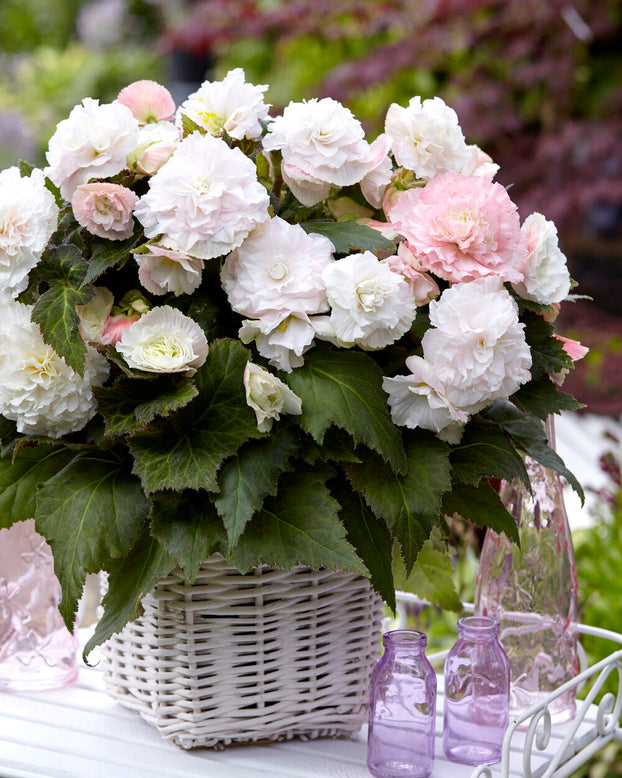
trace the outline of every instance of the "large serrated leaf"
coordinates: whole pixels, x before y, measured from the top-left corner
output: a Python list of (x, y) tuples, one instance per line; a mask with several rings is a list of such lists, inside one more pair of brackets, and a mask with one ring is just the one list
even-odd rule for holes
[(121, 556), (136, 543), (149, 511), (149, 504), (142, 491), (138, 479), (126, 473), (121, 460), (112, 453), (83, 451), (77, 454), (68, 465), (41, 486), (37, 492), (35, 518), (37, 530), (45, 536), (53, 550), (56, 574), (62, 586), (63, 594), (60, 609), (66, 624), (72, 630), (76, 608), (87, 574), (97, 572), (108, 564), (110, 559)]
[(378, 231), (368, 226), (360, 224), (352, 219), (338, 222), (326, 220), (313, 220), (301, 223), (301, 227), (308, 233), (315, 233), (323, 235), (332, 242), (336, 252), (346, 254), (354, 250), (362, 251), (367, 250), (373, 251), (378, 250), (389, 251), (395, 249), (395, 245)]
[(194, 581), (201, 563), (211, 554), (217, 552), (226, 554), (226, 535), (221, 521), (213, 506), (202, 493), (188, 491), (181, 494), (170, 492), (159, 493), (154, 499), (151, 517), (151, 533), (166, 549), (184, 571), (190, 582)]
[(174, 562), (165, 549), (157, 540), (144, 535), (128, 555), (109, 564), (108, 590), (102, 601), (103, 613), (97, 624), (93, 635), (86, 644), (83, 655), (86, 662), (92, 650), (113, 635), (121, 631), (126, 624), (139, 616), (142, 612), (141, 599), (153, 589), (159, 579), (167, 575), (174, 566)]
[(561, 457), (549, 446), (544, 426), (539, 419), (521, 411), (512, 404), (505, 401), (496, 401), (481, 414), (496, 423), (506, 431), (531, 457), (545, 466), (556, 471), (566, 479), (579, 496), (583, 504), (585, 497), (583, 490), (576, 477), (565, 465)]
[(409, 573), (420, 550), (435, 524), (439, 521), (442, 496), (451, 486), (447, 446), (430, 434), (423, 433), (409, 435), (406, 446), (408, 468), (405, 475), (397, 475), (376, 456), (372, 456), (362, 465), (343, 465), (354, 488), (362, 494), (367, 503), (376, 515), (385, 519), (393, 536), (400, 544)]
[(573, 365), (572, 358), (565, 352), (562, 341), (554, 337), (554, 328), (539, 315), (526, 311), (523, 317), (525, 324), (525, 336), (532, 353), (532, 365), (531, 370), (532, 380), (536, 380), (547, 374), (559, 373), (564, 368), (571, 369)]
[(219, 476), (220, 496), (215, 500), (215, 505), (224, 523), (228, 538), (230, 550), (235, 546), (247, 523), (262, 504), (265, 497), (276, 494), (279, 475), (290, 468), (290, 460), (296, 456), (298, 449), (297, 442), (291, 430), (287, 428), (277, 428), (268, 438), (250, 442), (234, 457), (225, 464)]
[(92, 287), (83, 285), (88, 264), (74, 245), (66, 245), (47, 252), (39, 267), (39, 271), (49, 284), (49, 289), (41, 295), (34, 305), (31, 316), (32, 320), (39, 325), (44, 341), (49, 345), (81, 376), (83, 375), (86, 346), (79, 332), (79, 317), (75, 306), (85, 304), (91, 300), (93, 295)]
[(164, 417), (185, 406), (198, 395), (198, 390), (192, 380), (182, 375), (160, 376), (157, 380), (146, 380), (121, 378), (110, 387), (101, 388), (95, 387), (93, 393), (97, 401), (97, 409), (105, 421), (106, 436), (133, 435), (142, 430), (157, 417)]
[(314, 568), (323, 568), (347, 571), (366, 576), (368, 572), (345, 536), (345, 530), (338, 516), (339, 505), (331, 496), (325, 484), (325, 474), (318, 470), (283, 475), (280, 481), (277, 496), (266, 500), (262, 509), (247, 526), (236, 547), (230, 556), (232, 561), (243, 573), (263, 563), (287, 569), (299, 563)]
[(516, 451), (508, 437), (498, 425), (483, 419), (473, 418), (466, 427), (459, 445), (455, 446), (451, 453), (452, 472), (454, 481), (475, 485), (484, 477), (495, 477), (509, 481), (518, 477), (528, 485), (529, 481), (522, 457)]
[(394, 561), (393, 570), (397, 587), (409, 592), (415, 593), (418, 597), (444, 609), (458, 612), (462, 611), (462, 605), (455, 588), (454, 581), (454, 571), (450, 552), (436, 528), (429, 539), (424, 543), (411, 573), (407, 576), (400, 554), (394, 554)]
[(443, 504), (443, 512), (449, 516), (457, 514), (480, 527), (489, 527), (498, 533), (503, 532), (511, 539), (519, 543), (518, 529), (514, 518), (508, 513), (495, 490), (486, 481), (482, 481), (476, 486), (465, 484), (455, 484), (452, 490), (444, 495)]
[(8, 455), (0, 459), (0, 528), (8, 528), (12, 523), (33, 518), (35, 514), (35, 500), (37, 486), (46, 482), (64, 468), (75, 456), (75, 451), (59, 445), (49, 444), (25, 448), (16, 456), (13, 462)]
[(547, 374), (538, 380), (529, 382), (521, 387), (511, 398), (517, 405), (532, 415), (544, 420), (552, 413), (555, 414), (564, 411), (575, 411), (585, 406), (573, 397), (561, 391), (550, 379)]
[(317, 442), (321, 443), (328, 428), (333, 424), (347, 431), (357, 444), (364, 444), (381, 455), (398, 473), (406, 470), (406, 461), (400, 432), (391, 419), (387, 402), (387, 397), (382, 388), (382, 372), (373, 359), (362, 353), (350, 351), (335, 352), (315, 350), (305, 355), (305, 365), (285, 377), (290, 387), (302, 400), (302, 414), (299, 418), (299, 423)]
[(391, 564), (391, 551), (393, 542), (385, 521), (377, 518), (369, 509), (359, 494), (349, 493), (340, 496), (342, 508), (340, 515), (347, 532), (347, 538), (369, 570), (371, 584), (391, 609), (395, 612), (396, 608), (395, 588)]
[(250, 354), (237, 340), (213, 341), (206, 361), (194, 377), (199, 394), (188, 406), (170, 415), (155, 431), (138, 434), (132, 438), (129, 445), (134, 458), (134, 471), (139, 477), (147, 494), (167, 489), (178, 491), (186, 488), (218, 491), (217, 473), (224, 460), (234, 455), (243, 443), (250, 439), (264, 436), (258, 431), (254, 412), (247, 405), (243, 380), (244, 369)]

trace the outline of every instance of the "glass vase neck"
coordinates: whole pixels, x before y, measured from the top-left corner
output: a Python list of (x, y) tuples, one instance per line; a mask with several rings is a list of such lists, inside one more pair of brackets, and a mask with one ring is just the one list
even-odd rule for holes
[(395, 630), (384, 633), (383, 637), (383, 644), (386, 650), (404, 653), (422, 654), (427, 644), (427, 638), (423, 633), (412, 630)]
[(480, 641), (484, 642), (492, 639), (496, 639), (499, 633), (499, 624), (495, 619), (485, 616), (469, 616), (460, 619), (457, 624), (457, 630), (460, 637), (464, 637), (474, 641)]

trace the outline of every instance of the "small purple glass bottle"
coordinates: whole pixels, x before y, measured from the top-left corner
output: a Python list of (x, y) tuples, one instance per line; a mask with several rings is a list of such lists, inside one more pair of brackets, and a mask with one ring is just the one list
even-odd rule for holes
[(436, 708), (436, 675), (424, 652), (427, 644), (427, 637), (420, 632), (405, 630), (394, 630), (383, 635), (384, 653), (373, 672), (371, 680), (367, 766), (374, 778), (426, 778), (431, 775), (434, 763), (434, 747)]
[(443, 746), (446, 757), (453, 761), (471, 765), (495, 764), (501, 759), (503, 739), (509, 720), (510, 670), (509, 661), (498, 639), (499, 625), (494, 619), (480, 616), (470, 616), (458, 620), (458, 639), (446, 658), (444, 675), (445, 685)]

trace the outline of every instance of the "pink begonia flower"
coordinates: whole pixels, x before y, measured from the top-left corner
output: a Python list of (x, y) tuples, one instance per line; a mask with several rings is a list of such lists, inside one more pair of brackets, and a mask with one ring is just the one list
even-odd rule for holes
[(436, 282), (424, 269), (413, 253), (402, 243), (398, 248), (398, 254), (382, 260), (394, 272), (399, 274), (405, 278), (409, 284), (418, 307), (425, 305), (440, 295), (440, 290)]
[[(554, 334), (554, 337), (561, 341), (563, 345), (563, 349), (572, 359), (574, 361), (581, 359), (589, 352), (589, 348), (584, 346), (578, 341)], [(562, 368), (561, 370), (550, 375), (551, 380), (558, 386), (562, 386), (566, 377), (569, 372), (569, 368)]]
[(131, 169), (135, 169), (144, 175), (154, 175), (172, 155), (181, 139), (181, 134), (174, 124), (167, 122), (160, 122), (140, 126), (137, 146), (128, 156), (128, 164)]
[(370, 161), (368, 171), (360, 182), (361, 190), (366, 200), (375, 208), (380, 208), (383, 201), (384, 194), (391, 181), (392, 173), (392, 162), (388, 155), (390, 150), (390, 138), (385, 134), (380, 134), (370, 145), (370, 150), (374, 155)]
[(133, 115), (140, 123), (145, 124), (172, 119), (175, 113), (176, 108), (173, 98), (167, 88), (152, 80), (140, 80), (130, 84), (121, 90), (117, 98), (118, 102), (126, 106), (131, 110)]
[(132, 236), (134, 229), (133, 210), (138, 200), (137, 195), (131, 190), (121, 185), (103, 182), (78, 185), (72, 197), (72, 207), (76, 220), (91, 233), (97, 236), (111, 240), (123, 240)]
[(589, 352), (589, 348), (583, 345), (578, 341), (555, 334), (554, 336), (563, 343), (563, 350), (575, 361), (581, 359)]
[[(425, 268), (437, 276), (453, 283), (472, 281), (489, 276), (495, 276), (513, 283), (522, 282), (527, 261), (527, 240), (521, 229), (516, 205), (511, 201), (504, 187), (483, 177), (446, 173), (438, 176), (425, 185), (418, 195), (409, 190), (398, 202), (399, 206), (411, 204), (410, 208), (401, 209), (399, 220), (395, 222), (394, 209), (391, 213), (392, 221)], [(406, 201), (406, 197), (412, 198), (414, 202)]]
[(105, 321), (101, 337), (101, 343), (104, 345), (115, 345), (121, 338), (126, 329), (141, 318), (140, 315), (132, 316), (128, 316), (124, 314), (120, 314), (115, 316), (108, 315)]

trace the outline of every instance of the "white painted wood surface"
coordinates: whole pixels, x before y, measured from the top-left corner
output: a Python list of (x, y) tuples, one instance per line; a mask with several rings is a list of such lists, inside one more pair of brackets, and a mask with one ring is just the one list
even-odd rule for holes
[[(219, 751), (200, 749), (185, 751), (166, 741), (134, 712), (125, 709), (105, 694), (101, 670), (82, 666), (77, 684), (62, 690), (23, 694), (0, 693), (0, 778), (183, 778), (339, 778), (370, 778), (366, 766), (366, 733), (365, 728), (353, 739), (325, 739), (239, 746)], [(442, 755), (442, 684), (441, 680), (437, 718), (436, 761), (432, 778), (469, 778), (474, 768), (446, 762)], [(555, 728), (547, 750), (533, 759), (532, 766), (543, 763), (562, 741), (564, 727)], [(523, 776), (521, 735), (513, 747), (511, 776)], [(588, 741), (595, 726), (593, 716), (581, 725), (580, 740)], [(492, 775), (500, 775), (499, 765), (492, 768)]]

